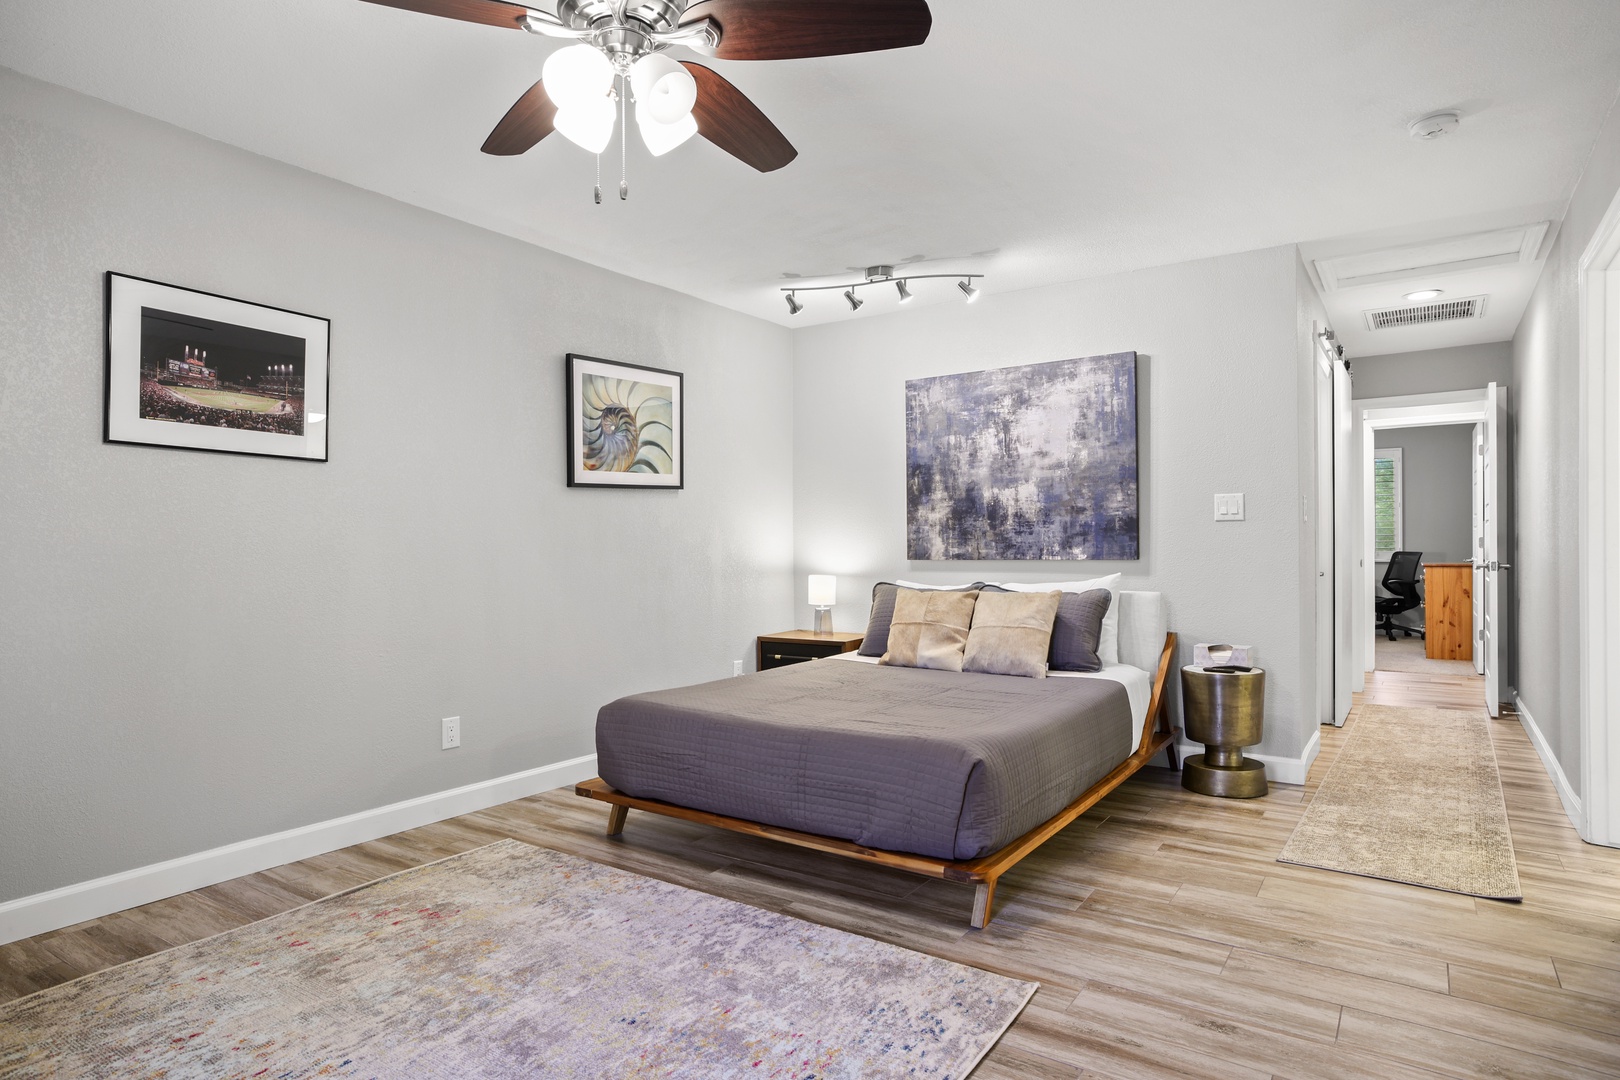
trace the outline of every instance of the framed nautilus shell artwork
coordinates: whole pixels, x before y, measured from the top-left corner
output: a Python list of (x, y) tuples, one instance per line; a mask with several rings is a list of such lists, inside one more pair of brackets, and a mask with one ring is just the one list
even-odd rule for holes
[(683, 488), (682, 373), (567, 354), (569, 487)]
[(908, 560), (1136, 560), (1139, 556), (1137, 386), (1137, 353), (1121, 353), (914, 380), (906, 383)]

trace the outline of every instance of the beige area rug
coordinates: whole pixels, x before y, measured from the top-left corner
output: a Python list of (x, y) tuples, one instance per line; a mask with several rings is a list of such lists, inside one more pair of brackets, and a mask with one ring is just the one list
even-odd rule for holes
[(1415, 637), (1408, 639), (1398, 635), (1396, 642), (1390, 642), (1381, 634), (1377, 637), (1374, 667), (1379, 670), (1414, 673), (1460, 675), (1479, 677), (1471, 661), (1431, 659), (1426, 656), (1425, 641)]
[(1495, 899), (1522, 899), (1499, 773), (1484, 711), (1362, 705), (1340, 753), (1277, 860)]
[(344, 1078), (737, 1078), (789, 1080), (921, 1077), (958, 1080), (968, 1074), (1028, 1002), (1036, 986), (507, 839), (336, 895), (270, 919), (142, 959), (0, 1006), (0, 1077)]

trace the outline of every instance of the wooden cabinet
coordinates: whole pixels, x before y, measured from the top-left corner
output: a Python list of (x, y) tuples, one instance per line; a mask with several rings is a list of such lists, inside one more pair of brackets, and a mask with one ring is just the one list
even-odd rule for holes
[(1472, 660), (1474, 633), (1472, 618), (1472, 586), (1473, 572), (1471, 563), (1425, 563), (1425, 632), (1426, 656), (1431, 659)]
[(793, 630), (774, 634), (762, 635), (757, 638), (757, 670), (761, 671), (857, 650), (864, 638), (864, 634), (839, 633), (819, 634), (812, 631)]

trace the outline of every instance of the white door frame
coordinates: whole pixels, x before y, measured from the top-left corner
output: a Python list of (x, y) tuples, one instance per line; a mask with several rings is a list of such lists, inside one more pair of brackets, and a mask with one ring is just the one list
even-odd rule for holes
[(1359, 473), (1359, 497), (1353, 500), (1358, 518), (1358, 544), (1351, 569), (1355, 582), (1355, 621), (1353, 678), (1355, 691), (1365, 690), (1365, 673), (1371, 669), (1375, 660), (1376, 621), (1372, 618), (1377, 582), (1373, 520), (1371, 513), (1375, 432), (1380, 429), (1484, 423), (1489, 409), (1486, 389), (1354, 400), (1356, 450), (1354, 457)]
[(1581, 807), (1576, 824), (1583, 838), (1593, 843), (1620, 847), (1620, 678), (1620, 196), (1616, 195), (1578, 263), (1580, 362), (1580, 481), (1581, 607), (1582, 639), (1580, 713), (1581, 749)]

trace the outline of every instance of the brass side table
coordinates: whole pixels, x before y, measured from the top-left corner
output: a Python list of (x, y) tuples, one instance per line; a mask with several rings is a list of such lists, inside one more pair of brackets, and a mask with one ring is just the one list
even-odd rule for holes
[(1182, 668), (1184, 725), (1188, 738), (1206, 744), (1203, 757), (1189, 757), (1183, 766), (1182, 786), (1197, 793), (1224, 798), (1255, 798), (1267, 794), (1267, 783), (1263, 763), (1243, 757), (1243, 748), (1260, 743), (1263, 736), (1264, 671), (1257, 668), (1249, 672), (1212, 672), (1192, 665)]

